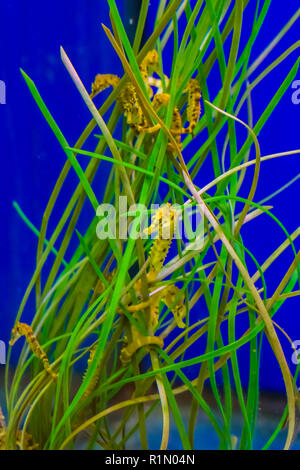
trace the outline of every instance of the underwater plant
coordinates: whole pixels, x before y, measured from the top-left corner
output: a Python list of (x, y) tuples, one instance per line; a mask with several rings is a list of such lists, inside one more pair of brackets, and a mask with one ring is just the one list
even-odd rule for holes
[[(142, 0), (134, 41), (130, 43), (114, 0), (106, 0), (110, 13), (111, 27), (103, 26), (104, 33), (124, 69), (124, 77), (118, 77), (113, 70), (99, 70), (86, 89), (63, 48), (60, 57), (93, 117), (73, 147), (67, 141), (31, 78), (22, 70), (22, 75), (41, 112), (58, 140), (67, 158), (48, 202), (38, 234), (36, 267), (14, 321), (5, 374), (5, 419), (0, 407), (0, 449), (125, 449), (135, 435), (140, 449), (151, 448), (149, 430), (152, 416), (159, 417), (161, 425), (160, 449), (168, 449), (172, 426), (178, 432), (180, 449), (202, 448), (196, 435), (200, 409), (219, 440), (218, 449), (253, 449), (261, 390), (259, 384), (262, 341), (268, 341), (281, 372), (286, 392), (286, 407), (263, 449), (268, 449), (282, 430), (286, 431), (285, 449), (289, 449), (296, 434), (296, 415), (300, 400), (296, 384), (298, 369), (292, 374), (278, 334), (282, 329), (273, 318), (285, 302), (298, 294), (300, 256), (295, 247), (300, 228), (290, 234), (269, 206), (255, 200), (261, 166), (266, 161), (298, 154), (296, 149), (262, 157), (258, 135), (296, 76), (299, 57), (255, 124), (253, 117), (252, 91), (300, 46), (299, 40), (259, 73), (258, 68), (300, 16), (300, 8), (266, 50), (251, 62), (251, 53), (272, 1), (238, 0), (159, 0), (152, 33), (142, 42), (150, 1)], [(244, 241), (248, 223), (255, 224), (258, 217), (268, 217), (283, 231), (285, 239), (261, 264)], [(70, 170), (75, 172), (79, 180), (52, 234), (46, 238), (49, 223)], [(287, 249), (294, 255), (292, 262), (270, 296), (265, 273)], [(101, 165), (109, 165), (110, 173), (101, 200), (93, 181)], [(85, 202), (91, 205), (94, 215), (84, 233), (79, 232), (77, 224)], [(242, 380), (239, 351), (246, 345), (248, 354), (247, 386)], [(31, 292), (35, 294), (35, 308), (30, 326), (22, 317)], [(237, 400), (242, 425), (238, 437), (232, 426), (233, 400)], [(244, 15), (253, 25), (244, 45), (241, 40)], [(25, 342), (15, 365), (11, 359), (17, 338)], [(212, 178), (206, 186), (201, 183), (209, 161)], [(98, 142), (92, 151), (86, 143), (92, 133)], [(188, 417), (180, 399), (183, 395), (189, 399)], [(33, 228), (16, 202), (17, 213)], [(221, 81), (214, 97), (216, 73)]]

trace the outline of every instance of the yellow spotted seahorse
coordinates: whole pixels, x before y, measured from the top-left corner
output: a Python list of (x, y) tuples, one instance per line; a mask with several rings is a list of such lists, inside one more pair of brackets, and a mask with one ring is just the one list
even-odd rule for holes
[(187, 86), (185, 91), (188, 93), (187, 114), (187, 119), (189, 122), (189, 126), (185, 129), (182, 130), (186, 133), (190, 133), (192, 134), (195, 127), (199, 119), (201, 112), (201, 105), (200, 101), (201, 95), (199, 83), (196, 79), (190, 79)]
[(57, 381), (57, 375), (52, 369), (50, 365), (46, 354), (42, 348), (33, 332), (32, 328), (28, 324), (24, 323), (16, 322), (16, 323), (12, 331), (12, 337), (10, 341), (10, 345), (13, 346), (18, 339), (22, 336), (25, 336), (26, 340), (32, 351), (34, 355), (42, 361), (44, 368), (54, 381)]
[[(90, 381), (88, 386), (85, 391), (82, 397), (82, 399), (84, 399), (88, 397), (95, 389), (97, 385), (99, 377), (99, 375), (96, 370), (93, 376)], [(95, 344), (91, 349), (90, 351), (89, 358), (87, 362), (87, 367), (86, 371), (83, 376), (83, 380), (84, 380), (89, 370), (94, 357), (96, 352), (97, 344)]]
[[(39, 449), (39, 444), (35, 443), (32, 437), (29, 433), (26, 432), (24, 433), (23, 446), (21, 444), (23, 431), (18, 429), (16, 437), (16, 443), (17, 449), (21, 450), (35, 450)], [(1, 407), (0, 408), (0, 450), (5, 450), (6, 448), (6, 425), (4, 416)]]
[[(150, 307), (150, 329), (153, 330), (157, 327), (158, 322), (159, 306), (160, 299), (164, 302), (168, 308), (171, 308), (177, 325), (181, 328), (185, 326), (183, 320), (186, 314), (184, 302), (181, 292), (175, 285), (168, 286), (157, 292), (151, 295), (155, 288), (154, 285), (158, 275), (160, 273), (174, 235), (176, 220), (176, 212), (169, 203), (161, 208), (155, 214), (151, 225), (147, 230), (148, 235), (157, 232), (157, 237), (150, 251), (149, 258), (149, 270), (147, 274), (147, 278), (150, 289), (150, 300), (139, 304), (127, 307), (129, 312), (136, 312), (148, 306)], [(155, 345), (163, 347), (163, 343), (162, 339), (156, 336), (143, 336), (136, 328), (132, 327), (132, 342), (122, 348), (120, 359), (124, 363), (130, 362), (132, 355), (138, 351), (141, 347)], [(135, 285), (136, 294), (140, 297), (141, 281), (139, 280)]]

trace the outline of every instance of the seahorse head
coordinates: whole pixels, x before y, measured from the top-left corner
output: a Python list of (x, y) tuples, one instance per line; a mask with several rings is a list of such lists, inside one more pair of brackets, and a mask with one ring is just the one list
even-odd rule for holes
[(11, 339), (9, 343), (12, 347), (18, 339), (22, 336), (23, 333), (21, 328), (21, 324), (18, 322), (17, 322), (14, 327), (12, 331), (12, 335)]

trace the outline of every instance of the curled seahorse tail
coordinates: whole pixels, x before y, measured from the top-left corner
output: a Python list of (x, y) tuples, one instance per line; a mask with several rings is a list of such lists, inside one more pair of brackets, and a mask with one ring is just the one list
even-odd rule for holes
[(156, 345), (162, 348), (163, 346), (163, 342), (162, 338), (155, 336), (138, 336), (138, 337), (134, 339), (134, 341), (127, 346), (122, 349), (121, 352), (120, 359), (123, 364), (129, 363), (133, 355), (141, 348), (145, 346), (149, 346)]

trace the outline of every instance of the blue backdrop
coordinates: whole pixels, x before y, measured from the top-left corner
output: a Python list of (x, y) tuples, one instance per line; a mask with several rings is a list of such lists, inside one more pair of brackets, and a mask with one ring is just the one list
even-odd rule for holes
[[(34, 81), (69, 142), (73, 145), (89, 120), (90, 116), (59, 58), (59, 46), (63, 45), (87, 88), (97, 72), (107, 72), (122, 73), (122, 69), (101, 27), (101, 22), (110, 26), (107, 3), (102, 0), (74, 1), (42, 0), (13, 0), (0, 3), (1, 24), (0, 35), (0, 79), (6, 84), (6, 105), (0, 105), (0, 146), (2, 163), (1, 194), (1, 232), (0, 239), (1, 253), (0, 290), (1, 294), (0, 321), (0, 339), (7, 342), (17, 309), (33, 271), (35, 262), (34, 256), (37, 240), (20, 219), (13, 208), (12, 201), (17, 201), (35, 226), (39, 227), (47, 201), (64, 162), (65, 157), (32, 98), (19, 71), (20, 66)], [(283, 97), (278, 107), (260, 135), (260, 142), (263, 155), (299, 148), (299, 129), (300, 105), (292, 104), (292, 87)], [(284, 239), (284, 235), (275, 224), (263, 217), (251, 224), (243, 234), (248, 245), (261, 263)], [(289, 157), (262, 164), (260, 183), (255, 200), (259, 201), (296, 176), (299, 167), (297, 157)], [(282, 6), (282, 0), (272, 0), (269, 13), (253, 51), (252, 60), (264, 49), (295, 12), (299, 5), (298, 0), (291, 0)], [(295, 52), (253, 93), (255, 123), (299, 55)], [(297, 227), (299, 211), (298, 182), (270, 202), (274, 207), (274, 212), (291, 232)], [(290, 300), (277, 316), (277, 322), (286, 330), (293, 340), (300, 339), (299, 301), (295, 298)], [(283, 390), (283, 384), (269, 347), (265, 345), (263, 352), (261, 384), (264, 389)], [(128, 35), (132, 36), (137, 19), (139, 0), (116, 1), (127, 27)], [(292, 254), (289, 250), (267, 275), (271, 294), (292, 259)], [(299, 20), (265, 62), (264, 67), (299, 38)], [(149, 30), (156, 11), (157, 0), (151, 0)], [(292, 353), (289, 343), (282, 337), (288, 360)], [(251, 24), (245, 15), (244, 23), (246, 34)], [(209, 172), (203, 179), (203, 185), (210, 180)], [(106, 182), (98, 178), (98, 184), (103, 186)], [(70, 186), (77, 180), (74, 176), (69, 182)]]

